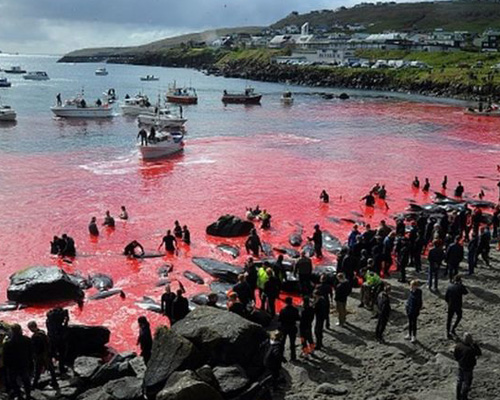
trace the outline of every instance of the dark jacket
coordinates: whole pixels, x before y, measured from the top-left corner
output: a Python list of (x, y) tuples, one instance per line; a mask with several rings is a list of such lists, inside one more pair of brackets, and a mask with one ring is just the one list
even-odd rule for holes
[(228, 310), (231, 312), (232, 312), (243, 317), (245, 317), (247, 312), (246, 311), (245, 305), (240, 301), (234, 301), (230, 306)]
[(317, 322), (320, 321), (325, 321), (328, 316), (329, 309), (328, 308), (328, 304), (324, 298), (322, 297), (321, 297), (315, 302), (314, 307), (315, 317)]
[(312, 273), (312, 262), (310, 258), (306, 257), (302, 257), (297, 260), (297, 261), (295, 265), (295, 273), (297, 273), (300, 275), (311, 275)]
[(249, 303), (252, 298), (252, 291), (248, 283), (249, 282), (244, 281), (237, 284), (233, 287), (233, 291), (237, 294), (240, 301), (245, 305)]
[(345, 280), (345, 281), (338, 284), (335, 289), (335, 301), (343, 303), (347, 302), (348, 297), (351, 292), (351, 286), (349, 281)]
[(264, 293), (265, 293), (267, 297), (274, 299), (278, 298), (280, 291), (280, 286), (281, 284), (278, 278), (274, 276), (271, 276), (265, 284), (264, 287)]
[(161, 310), (163, 314), (170, 318), (172, 315), (172, 305), (175, 298), (175, 294), (171, 292), (166, 294), (166, 292), (162, 295), (161, 300)]
[(452, 243), (448, 248), (446, 255), (446, 260), (448, 264), (453, 265), (459, 265), (462, 260), (463, 260), (464, 256), (464, 250), (462, 245), (457, 243)]
[(300, 317), (300, 321), (299, 326), (301, 334), (304, 332), (310, 331), (312, 328), (312, 323), (314, 319), (314, 308), (310, 306), (303, 309)]
[(187, 299), (183, 297), (177, 297), (173, 300), (172, 307), (172, 318), (175, 322), (176, 321), (183, 319), (189, 312), (189, 304)]
[(297, 330), (296, 324), (300, 319), (299, 311), (292, 305), (286, 305), (281, 311), (278, 319), (280, 323), (280, 330), (284, 332), (296, 332)]
[(386, 292), (382, 291), (378, 296), (377, 302), (379, 311), (379, 318), (383, 318), (388, 319), (390, 315), (391, 311), (390, 298), (388, 294)]
[(464, 295), (468, 294), (467, 290), (463, 284), (458, 284), (454, 283), (449, 285), (445, 295), (445, 299), (448, 304), (449, 308), (453, 310), (462, 310), (462, 300)]
[(27, 336), (21, 335), (23, 336), (18, 336), (11, 339), (5, 343), (4, 348), (4, 364), (7, 369), (20, 370), (29, 370), (32, 362), (33, 356), (31, 340)]
[(250, 286), (250, 288), (255, 289), (257, 286), (257, 270), (254, 264), (252, 267), (248, 267), (248, 266), (245, 267), (245, 271), (247, 274), (247, 278), (246, 280)]
[(428, 258), (429, 263), (432, 268), (439, 268), (439, 267), (444, 259), (445, 256), (443, 250), (439, 247), (434, 247), (429, 251)]
[(482, 354), (480, 349), (477, 344), (468, 345), (463, 343), (458, 343), (455, 348), (454, 353), (455, 358), (458, 362), (459, 366), (462, 370), (468, 371), (472, 371), (475, 367), (477, 358)]
[(422, 307), (423, 303), (422, 296), (422, 290), (418, 288), (414, 291), (411, 291), (406, 303), (406, 311), (408, 316), (418, 316)]

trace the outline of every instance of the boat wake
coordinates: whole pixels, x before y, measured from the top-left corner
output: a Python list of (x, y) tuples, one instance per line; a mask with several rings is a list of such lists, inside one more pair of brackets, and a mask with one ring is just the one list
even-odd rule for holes
[(182, 161), (178, 163), (178, 165), (182, 165), (184, 166), (189, 165), (208, 164), (212, 164), (216, 163), (216, 160), (204, 158), (200, 158), (202, 159), (198, 159), (187, 161)]
[(79, 167), (96, 175), (125, 175), (137, 171), (137, 163), (138, 151), (136, 150), (125, 156), (118, 157), (113, 160), (102, 161), (79, 165)]

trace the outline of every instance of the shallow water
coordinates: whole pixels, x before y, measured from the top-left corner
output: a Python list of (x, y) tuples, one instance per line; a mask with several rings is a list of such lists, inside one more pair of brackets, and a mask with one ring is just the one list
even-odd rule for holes
[[(190, 262), (192, 256), (213, 257), (233, 263), (232, 258), (216, 249), (217, 244), (230, 243), (243, 247), (244, 238), (227, 240), (207, 237), (204, 228), (221, 214), (232, 213), (243, 216), (246, 206), (260, 205), (272, 214), (272, 230), (261, 234), (262, 239), (275, 245), (287, 245), (288, 235), (300, 226), (304, 226), (304, 235), (311, 235), (315, 222), (344, 240), (350, 228), (350, 223), (335, 223), (330, 217), (354, 219), (374, 224), (405, 208), (408, 197), (422, 203), (432, 200), (420, 192), (414, 193), (409, 185), (414, 175), (431, 178), (431, 189), (439, 188), (443, 175), (447, 173), (451, 189), (459, 179), (464, 183), (467, 195), (472, 196), (484, 188), (487, 200), (496, 200), (500, 143), (498, 120), (464, 116), (456, 103), (435, 103), (404, 97), (390, 99), (356, 92), (350, 101), (326, 100), (310, 93), (319, 89), (295, 88), (295, 104), (287, 108), (279, 103), (283, 85), (255, 82), (256, 89), (264, 94), (262, 106), (223, 106), (220, 99), (223, 90), (242, 90), (247, 82), (206, 76), (196, 71), (179, 69), (109, 65), (107, 77), (93, 76), (98, 64), (58, 65), (52, 57), (0, 56), (0, 68), (19, 64), (30, 70), (46, 70), (52, 78), (47, 82), (28, 82), (10, 74), (14, 87), (0, 90), (1, 100), (18, 110), (18, 124), (0, 126), (0, 201), (3, 219), (0, 241), (1, 264), (0, 301), (5, 300), (9, 274), (31, 265), (59, 265), (69, 272), (108, 273), (126, 294), (126, 300), (117, 296), (99, 301), (87, 301), (82, 310), (69, 304), (72, 321), (106, 325), (112, 330), (112, 345), (120, 350), (135, 346), (137, 316), (146, 315), (155, 326), (163, 322), (162, 316), (141, 309), (133, 303), (146, 295), (158, 300), (164, 288), (154, 287), (158, 279), (157, 268), (168, 262), (175, 264), (172, 279), (181, 281), (191, 294), (210, 291), (207, 285), (197, 286), (181, 274), (189, 269), (210, 282), (211, 278)], [(49, 108), (59, 91), (65, 99), (84, 87), (89, 100), (113, 86), (121, 97), (142, 90), (153, 98), (174, 79), (180, 84), (191, 84), (197, 88), (200, 98), (199, 105), (184, 107), (188, 136), (184, 153), (167, 160), (147, 163), (140, 160), (135, 141), (137, 130), (135, 120), (118, 116), (111, 121), (65, 121), (52, 118)], [(180, 246), (179, 255), (143, 260), (128, 260), (119, 254), (129, 241), (137, 239), (150, 251), (156, 250), (166, 230), (172, 228), (175, 219), (191, 227), (192, 247)], [(66, 231), (76, 241), (78, 256), (71, 265), (49, 256), (49, 240)], [(116, 217), (121, 205), (126, 205), (130, 215), (129, 222), (118, 221), (115, 231), (102, 230), (97, 241), (89, 237), (87, 227), (90, 218), (96, 215), (101, 223), (107, 209)], [(369, 214), (359, 200), (377, 182), (387, 185), (389, 210), (379, 205)], [(0, 319), (25, 323), (32, 318), (42, 321), (48, 306), (0, 314)], [(160, 82), (141, 83), (138, 77), (147, 74), (160, 75)], [(321, 189), (329, 191), (331, 204), (319, 203)], [(243, 253), (235, 262), (243, 264), (245, 257)], [(329, 255), (323, 263), (334, 262)]]

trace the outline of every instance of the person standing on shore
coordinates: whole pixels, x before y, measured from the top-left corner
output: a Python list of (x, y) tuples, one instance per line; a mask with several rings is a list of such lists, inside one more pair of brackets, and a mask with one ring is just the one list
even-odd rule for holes
[(305, 296), (303, 300), (303, 309), (300, 316), (300, 321), (299, 325), (300, 335), (302, 347), (302, 355), (308, 355), (314, 351), (314, 342), (312, 332), (312, 325), (314, 318), (314, 309), (311, 307), (309, 297)]
[(412, 344), (416, 341), (417, 331), (417, 322), (420, 311), (423, 305), (422, 294), (422, 290), (419, 288), (420, 284), (418, 280), (413, 280), (410, 284), (410, 293), (408, 298), (406, 302), (406, 311), (408, 319), (409, 325), (409, 330), (408, 335), (404, 338), (407, 340), (411, 340)]
[(146, 365), (151, 357), (152, 345), (153, 341), (150, 328), (150, 324), (145, 316), (141, 316), (138, 318), (139, 330), (139, 335), (136, 343), (140, 346), (141, 350), (141, 355), (143, 358)]
[(454, 243), (449, 246), (447, 250), (446, 255), (447, 270), (449, 277), (450, 282), (452, 281), (453, 277), (457, 275), (459, 270), (460, 263), (461, 263), (464, 257), (464, 250), (462, 245), (460, 241), (460, 237), (457, 236)]
[[(463, 296), (469, 293), (462, 283), (461, 275), (457, 275), (454, 279), (453, 283), (448, 286), (445, 296), (445, 300), (448, 304), (448, 310), (446, 330), (447, 338), (450, 339), (456, 334), (456, 329), (462, 318)], [(451, 329), (452, 320), (454, 315), (456, 315), (456, 320)]]
[(379, 343), (384, 343), (383, 335), (388, 322), (390, 317), (391, 309), (390, 298), (391, 286), (387, 284), (384, 284), (384, 288), (378, 296), (377, 301), (379, 313), (378, 314), (378, 319), (376, 329), (376, 338)]
[(18, 324), (13, 324), (11, 327), (11, 338), (5, 343), (3, 357), (5, 367), (8, 373), (9, 384), (17, 397), (22, 398), (20, 389), (18, 385), (18, 378), (20, 379), (24, 387), (26, 399), (31, 399), (30, 369), (33, 358), (31, 342), (29, 338), (23, 334), (21, 326)]
[(343, 273), (337, 274), (338, 283), (335, 288), (335, 297), (336, 307), (338, 315), (338, 321), (335, 325), (341, 326), (345, 326), (347, 312), (346, 307), (348, 297), (351, 292), (351, 285), (349, 281), (345, 277)]
[(468, 244), (468, 275), (473, 275), (476, 267), (478, 258), (479, 238), (475, 235), (473, 234)]
[(302, 294), (307, 295), (311, 294), (311, 280), (312, 272), (313, 268), (311, 259), (306, 256), (305, 252), (302, 252), (300, 258), (296, 261), (294, 269), (294, 274), (298, 275), (300, 288)]
[(172, 318), (172, 305), (175, 298), (175, 294), (171, 291), (171, 287), (168, 283), (165, 287), (165, 291), (161, 297), (161, 310), (162, 314), (166, 316), (170, 323), (171, 327), (173, 323)]
[(471, 334), (469, 333), (465, 333), (462, 341), (457, 344), (454, 350), (454, 356), (458, 364), (456, 395), (457, 400), (468, 400), (468, 394), (471, 388), (473, 377), (473, 370), (477, 363), (477, 359), (482, 353), (480, 347), (475, 343)]
[(314, 330), (316, 341), (316, 349), (319, 350), (323, 347), (323, 338), (324, 324), (327, 317), (328, 310), (328, 306), (326, 303), (326, 301), (319, 291), (315, 291), (314, 294), (315, 301), (314, 305), (315, 317), (315, 326)]
[(35, 321), (30, 321), (28, 324), (28, 329), (32, 332), (31, 341), (34, 359), (34, 373), (33, 386), (35, 389), (38, 385), (39, 379), (43, 371), (49, 371), (51, 378), (51, 384), (52, 388), (57, 390), (59, 387), (57, 381), (54, 367), (50, 353), (50, 344), (49, 339), (45, 332), (39, 329)]
[(326, 301), (328, 309), (326, 320), (326, 329), (330, 329), (330, 316), (329, 318), (330, 313), (331, 305), (333, 305), (333, 292), (332, 285), (328, 282), (328, 278), (326, 274), (322, 274), (320, 277), (320, 281), (319, 285), (317, 285), (315, 289), (320, 292), (323, 297)]
[(287, 297), (285, 300), (285, 307), (281, 311), (278, 319), (280, 323), (280, 331), (283, 336), (282, 344), (284, 349), (287, 336), (289, 338), (290, 346), (290, 356), (291, 361), (296, 360), (296, 350), (295, 345), (297, 332), (297, 328), (296, 324), (300, 319), (299, 312), (295, 306), (293, 306), (293, 301), (291, 297)]
[(437, 291), (438, 289), (438, 282), (439, 270), (442, 262), (445, 256), (442, 247), (441, 240), (437, 239), (433, 241), (433, 246), (428, 255), (428, 260), (429, 264), (428, 271), (428, 287), (430, 291), (434, 285), (434, 290)]

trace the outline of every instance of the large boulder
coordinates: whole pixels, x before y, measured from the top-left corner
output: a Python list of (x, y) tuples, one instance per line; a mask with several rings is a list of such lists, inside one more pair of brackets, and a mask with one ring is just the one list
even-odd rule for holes
[(101, 365), (102, 361), (100, 358), (96, 357), (81, 356), (76, 359), (73, 365), (73, 369), (76, 376), (83, 380), (89, 380), (94, 374)]
[(110, 336), (110, 332), (108, 328), (101, 326), (69, 325), (67, 329), (67, 334), (68, 352), (67, 357), (71, 362), (80, 356), (88, 356), (101, 355), (106, 352), (106, 345), (109, 341)]
[(148, 397), (153, 396), (161, 390), (170, 376), (173, 372), (196, 368), (202, 366), (204, 360), (201, 353), (197, 349), (190, 341), (171, 330), (165, 327), (161, 327), (156, 332), (153, 343), (152, 354), (147, 366), (144, 378), (144, 386)]
[(77, 400), (139, 400), (144, 399), (142, 392), (142, 379), (135, 377), (126, 377), (110, 381), (99, 387), (90, 389), (81, 394), (77, 398)]
[(49, 301), (72, 300), (79, 301), (83, 299), (84, 293), (78, 284), (74, 279), (70, 278), (66, 272), (59, 268), (54, 266), (50, 267), (36, 266), (18, 272), (10, 276), (10, 284), (7, 290), (7, 296), (10, 301), (14, 301), (20, 303), (37, 303)]
[(215, 259), (209, 258), (197, 257), (193, 257), (192, 260), (194, 264), (195, 264), (208, 274), (226, 283), (237, 283), (238, 275), (243, 272), (242, 268), (235, 265), (219, 261)]
[(253, 223), (249, 221), (245, 221), (235, 216), (231, 215), (225, 215), (220, 217), (217, 221), (213, 223), (206, 228), (206, 233), (213, 236), (224, 237), (235, 237), (248, 235), (254, 227)]
[(101, 386), (110, 381), (126, 377), (130, 377), (135, 376), (135, 372), (130, 363), (131, 360), (135, 357), (135, 353), (126, 353), (124, 354), (116, 354), (111, 360), (104, 364), (99, 367), (96, 372), (92, 375), (91, 379), (90, 386)]
[(226, 398), (231, 398), (240, 393), (247, 387), (250, 381), (246, 375), (245, 371), (239, 366), (234, 366), (224, 367), (216, 366), (213, 371), (215, 376), (217, 380), (221, 391)]
[(156, 400), (223, 400), (223, 398), (219, 392), (202, 380), (192, 371), (175, 372), (168, 381), (163, 390), (158, 393)]
[(246, 372), (250, 375), (260, 372), (262, 365), (261, 343), (267, 338), (265, 330), (260, 326), (245, 319), (234, 313), (217, 309), (212, 307), (200, 306), (190, 313), (182, 320), (173, 325), (172, 330), (176, 333), (188, 339), (197, 346), (207, 359), (210, 365), (231, 365), (238, 364), (245, 368)]

